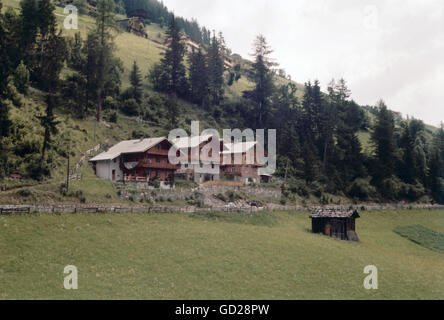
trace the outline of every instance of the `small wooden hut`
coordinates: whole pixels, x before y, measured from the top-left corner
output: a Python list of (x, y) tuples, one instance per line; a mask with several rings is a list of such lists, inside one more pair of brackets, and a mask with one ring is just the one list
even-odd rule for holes
[(357, 210), (350, 209), (328, 208), (320, 208), (313, 211), (310, 217), (312, 220), (312, 232), (315, 233), (323, 233), (322, 234), (343, 240), (356, 241), (360, 241), (355, 230), (355, 219), (360, 217)]

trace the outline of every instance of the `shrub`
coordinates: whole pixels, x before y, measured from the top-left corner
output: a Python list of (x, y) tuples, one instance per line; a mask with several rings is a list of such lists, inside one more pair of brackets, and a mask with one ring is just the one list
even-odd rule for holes
[(48, 176), (50, 175), (50, 171), (49, 167), (45, 164), (40, 162), (40, 161), (41, 160), (36, 157), (34, 157), (34, 158), (28, 165), (26, 169), (27, 173), (29, 177), (35, 180), (42, 180), (43, 177)]
[(148, 183), (148, 185), (157, 189), (160, 188), (160, 182), (157, 180), (150, 180)]
[(20, 190), (16, 193), (22, 197), (27, 197), (31, 196), (32, 193), (31, 192), (29, 189), (22, 189)]
[(131, 98), (123, 102), (122, 108), (121, 108), (124, 113), (130, 116), (135, 116), (139, 114), (139, 105), (135, 99)]
[(353, 182), (348, 189), (347, 192), (351, 197), (356, 198), (363, 200), (366, 200), (376, 195), (376, 188), (370, 184), (369, 180), (359, 178), (354, 181)]
[(105, 109), (109, 109), (113, 110), (117, 109), (118, 104), (114, 98), (110, 96), (106, 96), (106, 97), (103, 102), (103, 108)]
[(145, 133), (139, 130), (133, 130), (131, 135), (132, 139), (141, 139), (145, 137)]
[(117, 123), (118, 115), (117, 117), (117, 112), (112, 112), (109, 117), (109, 121), (113, 123)]
[(30, 77), (30, 73), (25, 65), (22, 60), (14, 72), (14, 84), (18, 91), (24, 94), (26, 94), (29, 85)]

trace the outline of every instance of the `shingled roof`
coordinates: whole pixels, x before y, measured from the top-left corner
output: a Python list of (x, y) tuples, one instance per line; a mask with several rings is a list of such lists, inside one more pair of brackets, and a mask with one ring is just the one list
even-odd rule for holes
[(355, 218), (359, 218), (360, 217), (357, 210), (352, 209), (334, 208), (319, 208), (314, 210), (310, 216), (310, 218), (350, 218), (354, 216)]

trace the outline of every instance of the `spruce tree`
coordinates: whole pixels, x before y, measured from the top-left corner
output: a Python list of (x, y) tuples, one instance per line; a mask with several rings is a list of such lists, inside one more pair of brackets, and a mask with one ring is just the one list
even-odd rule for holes
[(222, 49), (221, 45), (215, 35), (213, 35), (210, 46), (207, 51), (208, 77), (208, 86), (210, 101), (211, 105), (219, 105), (222, 100), (224, 92), (223, 86), (224, 82), (223, 74), (224, 72), (224, 66), (222, 58)]
[(104, 90), (110, 64), (110, 60), (112, 60), (112, 50), (113, 44), (112, 31), (117, 29), (117, 24), (115, 20), (115, 5), (114, 0), (98, 0), (97, 5), (96, 27), (95, 34), (98, 40), (98, 45), (97, 74), (96, 78), (97, 84), (97, 113), (96, 118), (97, 122), (101, 122), (101, 114)]
[(138, 105), (139, 104), (141, 103), (142, 95), (142, 79), (139, 67), (138, 68), (137, 64), (134, 60), (132, 69), (130, 75), (130, 80), (132, 91), (133, 98), (137, 101)]
[(393, 114), (387, 107), (382, 100), (378, 104), (378, 109), (376, 123), (373, 129), (373, 132), (371, 136), (371, 140), (375, 148), (375, 169), (373, 175), (373, 179), (376, 185), (379, 185), (384, 179), (392, 176), (395, 168), (395, 155), (396, 147), (394, 137), (394, 131), (395, 127)]
[(208, 72), (205, 57), (200, 48), (198, 51), (191, 54), (189, 58), (189, 66), (190, 64), (189, 73), (190, 93), (191, 97), (191, 101), (198, 104), (203, 106), (208, 97), (208, 90), (209, 92), (208, 83)]
[(20, 3), (21, 10), (20, 13), (21, 26), (20, 46), (22, 50), (21, 57), (24, 61), (27, 66), (32, 70), (35, 63), (34, 57), (35, 57), (36, 44), (36, 40), (38, 33), (39, 22), (38, 9), (38, 4), (37, 0), (22, 0)]
[(253, 100), (256, 105), (256, 122), (255, 124), (257, 128), (261, 128), (265, 127), (271, 104), (271, 98), (275, 89), (273, 79), (274, 74), (270, 67), (277, 66), (270, 58), (270, 54), (273, 52), (267, 42), (263, 35), (259, 35), (254, 42), (254, 53), (255, 61), (253, 64), (255, 88), (251, 91), (244, 92), (244, 96)]
[(151, 81), (155, 89), (156, 90), (184, 97), (188, 94), (188, 83), (186, 77), (186, 70), (184, 65), (185, 47), (181, 40), (180, 28), (176, 19), (172, 14), (166, 34), (169, 41), (169, 45), (162, 58), (160, 64), (156, 64), (150, 71), (148, 77)]

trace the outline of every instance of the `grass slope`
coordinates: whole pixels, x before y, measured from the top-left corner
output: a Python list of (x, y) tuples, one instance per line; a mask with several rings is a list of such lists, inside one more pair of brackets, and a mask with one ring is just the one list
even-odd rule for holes
[[(419, 223), (438, 232), (444, 232), (444, 211), (389, 211), (385, 212), (362, 212), (362, 218), (357, 221), (357, 229), (361, 242), (356, 244), (309, 233), (310, 221), (307, 214), (275, 213), (253, 219), (221, 218), (172, 214), (78, 215), (0, 216), (0, 298), (5, 299), (259, 299), (444, 299), (444, 254), (424, 248), (394, 233), (393, 228)], [(379, 290), (368, 291), (363, 288), (363, 268), (368, 265), (377, 265), (379, 273)], [(63, 289), (64, 267), (72, 264), (78, 267), (79, 275), (79, 290), (69, 291)]]

